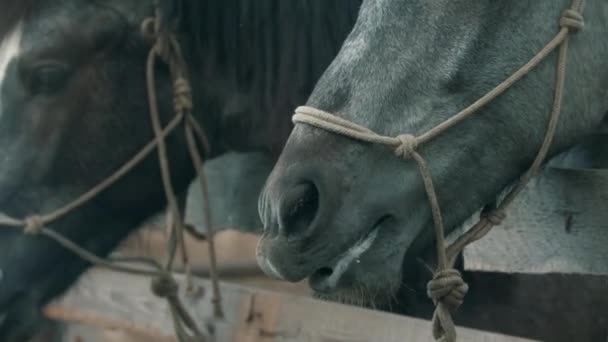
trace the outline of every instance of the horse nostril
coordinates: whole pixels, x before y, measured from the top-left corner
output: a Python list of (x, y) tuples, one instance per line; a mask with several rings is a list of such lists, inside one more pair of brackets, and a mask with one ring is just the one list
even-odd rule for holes
[(333, 273), (333, 269), (328, 267), (324, 267), (320, 269), (313, 275), (324, 278), (330, 277)]
[(280, 210), (280, 230), (287, 236), (301, 234), (307, 232), (311, 226), (317, 214), (319, 207), (319, 193), (317, 188), (312, 182), (305, 182), (297, 185), (293, 188), (289, 190), (287, 194), (283, 197)]
[(321, 293), (325, 293), (330, 292), (335, 289), (336, 285), (336, 278), (331, 276), (334, 275), (334, 270), (329, 267), (322, 267), (313, 273), (309, 278), (309, 283), (312, 289), (317, 292)]

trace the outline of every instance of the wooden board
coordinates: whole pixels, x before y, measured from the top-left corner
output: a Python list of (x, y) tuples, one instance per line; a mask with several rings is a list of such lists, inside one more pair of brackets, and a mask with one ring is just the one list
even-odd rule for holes
[[(209, 281), (196, 279), (196, 283), (203, 288), (206, 295), (186, 300), (187, 306), (202, 326), (214, 325), (214, 342), (287, 341), (332, 342), (353, 341), (395, 342), (412, 341), (432, 341), (430, 322), (411, 318), (348, 306), (318, 301), (307, 297), (273, 293), (259, 289), (248, 288), (222, 282), (225, 318), (219, 321), (212, 319)], [(50, 318), (107, 328), (127, 330), (146, 338), (148, 342), (157, 341), (174, 341), (172, 324), (165, 302), (152, 296), (149, 291), (149, 278), (119, 274), (103, 270), (93, 269), (82, 277), (78, 284), (62, 298), (47, 306), (45, 312)], [(528, 340), (462, 328), (458, 328), (459, 341), (485, 341), (499, 342)]]
[[(234, 230), (225, 230), (215, 234), (215, 242), (218, 264), (218, 271), (222, 279), (241, 284), (259, 286), (276, 291), (305, 295), (309, 293), (308, 285), (305, 281), (298, 283), (290, 283), (272, 279), (264, 275), (256, 262), (255, 251), (259, 236)], [(141, 257), (152, 258), (160, 262), (164, 263), (166, 259), (166, 241), (168, 234), (164, 231), (164, 227), (146, 226), (129, 237), (114, 254), (123, 257)], [(209, 277), (209, 258), (207, 242), (194, 239), (191, 235), (187, 233), (185, 240), (189, 252), (191, 269), (197, 276)], [(183, 268), (180, 258), (174, 263), (178, 271)]]
[(467, 247), (464, 252), (465, 268), (470, 271), (487, 271), (513, 273), (543, 274), (556, 272), (563, 273), (601, 275), (608, 275), (608, 206), (608, 169), (582, 169), (549, 167), (533, 180), (509, 209), (507, 218), (501, 226), (497, 226), (483, 239)]

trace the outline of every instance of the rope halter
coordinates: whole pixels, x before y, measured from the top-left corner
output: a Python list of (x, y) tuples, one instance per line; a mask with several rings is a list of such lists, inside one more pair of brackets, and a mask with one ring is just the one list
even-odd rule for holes
[(43, 229), (45, 225), (44, 219), (41, 216), (35, 215), (25, 218), (24, 221), (24, 233), (28, 235), (36, 235), (40, 234)]
[[(469, 244), (485, 236), (493, 226), (500, 225), (506, 216), (505, 210), (540, 168), (547, 155), (553, 139), (560, 113), (564, 87), (569, 33), (575, 33), (584, 28), (584, 21), (581, 12), (583, 0), (573, 0), (571, 8), (564, 10), (559, 21), (561, 29), (549, 43), (523, 66), (489, 92), (468, 107), (421, 135), (403, 134), (393, 137), (380, 135), (367, 128), (335, 115), (310, 107), (298, 107), (292, 122), (308, 125), (363, 142), (384, 145), (394, 148), (394, 154), (401, 159), (413, 159), (417, 164), (432, 211), (435, 228), (438, 266), (433, 278), (427, 285), (427, 295), (432, 299), (436, 306), (433, 322), (433, 334), (437, 342), (456, 342), (456, 333), (451, 313), (461, 305), (468, 290), (468, 286), (463, 280), (461, 274), (453, 268), (456, 256)], [(554, 101), (544, 140), (532, 165), (498, 207), (492, 211), (482, 214), (480, 221), (449, 245), (446, 244), (442, 216), (431, 173), (424, 159), (417, 151), (418, 146), (433, 139), (478, 111), (503, 93), (519, 80), (530, 72), (557, 48), (560, 48), (557, 65), (557, 73), (554, 92)]]
[(559, 23), (561, 28), (567, 28), (570, 32), (574, 33), (578, 32), (584, 28), (584, 19), (582, 15), (578, 10), (572, 9), (565, 9), (562, 13)]
[(394, 152), (395, 156), (402, 159), (409, 159), (416, 151), (417, 145), (418, 147), (418, 142), (417, 138), (413, 135), (409, 134), (401, 134), (396, 137), (400, 143), (397, 147)]

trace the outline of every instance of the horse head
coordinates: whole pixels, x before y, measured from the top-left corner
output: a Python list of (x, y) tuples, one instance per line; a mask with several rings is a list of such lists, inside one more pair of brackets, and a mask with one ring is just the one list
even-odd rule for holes
[(423, 180), (416, 161), (399, 159), (385, 146), (334, 133), (347, 131), (369, 139), (372, 131), (387, 137), (399, 137), (397, 154), (401, 156), (416, 152), (425, 160), (434, 184), (443, 222), (448, 233), (486, 206), (495, 203), (500, 196), (532, 163), (544, 138), (553, 100), (557, 55), (556, 51), (505, 92), (473, 115), (418, 146), (416, 139), (473, 103), (525, 64), (566, 26), (570, 33), (566, 84), (561, 115), (549, 157), (568, 148), (596, 130), (608, 110), (608, 45), (603, 37), (608, 33), (608, 5), (589, 1), (582, 11), (584, 30), (574, 33), (583, 23), (575, 12), (563, 12), (569, 5), (570, 0), (496, 3), (489, 1), (371, 1), (364, 1), (356, 23), (340, 52), (318, 83), (306, 105), (335, 115), (322, 120), (334, 123), (332, 132), (316, 127), (317, 123), (298, 124), (292, 132), (260, 198), (259, 209), (266, 230), (258, 247), (258, 260), (268, 275), (288, 281), (308, 280), (315, 293), (324, 298), (373, 305), (389, 304), (402, 285), (410, 261), (429, 252), (434, 240), (433, 215)]
[[(23, 6), (18, 17), (6, 18), (13, 23), (2, 32), (0, 55), (0, 212), (15, 218), (47, 213), (64, 205), (106, 178), (152, 139), (145, 83), (145, 59), (151, 45), (140, 33), (141, 20), (154, 14), (153, 1), (104, 1), (83, 3), (76, 1), (50, 1), (26, 2), (14, 6)], [(30, 333), (40, 305), (65, 289), (88, 264), (42, 236), (25, 236), (19, 230), (2, 227), (0, 231), (0, 267), (4, 276), (0, 283), (0, 310), (8, 314), (0, 332), (3, 340), (24, 340), (6, 329)], [(164, 205), (155, 158), (148, 158), (118, 184), (78, 209), (48, 226), (96, 254), (105, 255), (127, 235), (130, 230)], [(183, 137), (175, 135), (169, 139), (176, 186), (184, 189), (192, 177), (187, 156), (179, 147), (185, 144)], [(167, 70), (158, 69), (158, 91), (169, 95), (171, 84)], [(172, 111), (171, 96), (162, 96), (160, 106), (164, 123), (170, 119)]]

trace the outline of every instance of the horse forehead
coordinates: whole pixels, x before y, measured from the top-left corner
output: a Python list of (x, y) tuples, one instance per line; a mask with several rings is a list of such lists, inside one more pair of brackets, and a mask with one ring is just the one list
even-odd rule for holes
[(3, 85), (8, 67), (11, 61), (19, 55), (21, 50), (21, 42), (23, 34), (23, 24), (20, 20), (15, 26), (8, 34), (4, 36), (0, 42), (0, 90)]

